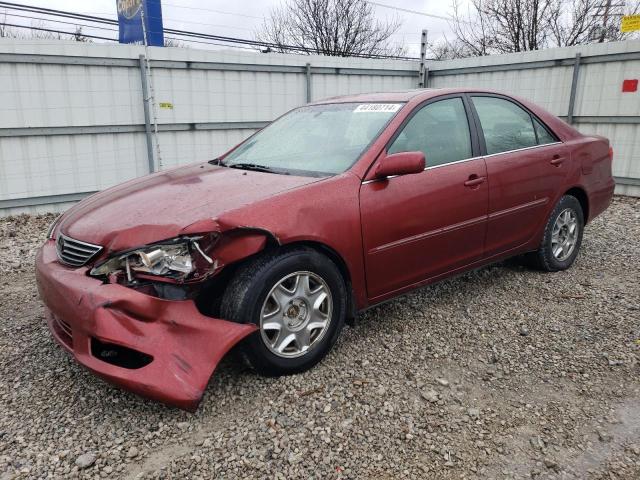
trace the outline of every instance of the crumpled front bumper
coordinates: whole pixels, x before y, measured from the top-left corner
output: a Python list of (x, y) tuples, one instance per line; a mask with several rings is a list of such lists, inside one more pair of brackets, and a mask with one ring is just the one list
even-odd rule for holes
[[(48, 240), (38, 253), (36, 260), (36, 276), (39, 293), (45, 305), (48, 325), (55, 339), (75, 357), (78, 362), (108, 381), (140, 395), (188, 410), (197, 408), (210, 377), (222, 357), (237, 343), (255, 330), (255, 326), (212, 318), (201, 314), (192, 300), (172, 301), (156, 298), (117, 284), (106, 284), (88, 276), (86, 268), (70, 269), (57, 262), (54, 240)], [(104, 343), (125, 347), (152, 357), (151, 362), (140, 368), (127, 368), (106, 362), (92, 352), (92, 338)]]

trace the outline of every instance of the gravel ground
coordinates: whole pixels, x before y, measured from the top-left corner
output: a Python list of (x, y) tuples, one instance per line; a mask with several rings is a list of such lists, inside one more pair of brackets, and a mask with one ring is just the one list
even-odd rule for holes
[(225, 360), (214, 376), (199, 410), (194, 415), (147, 401), (103, 383), (71, 360), (49, 337), (37, 295), (32, 268), (33, 250), (42, 240), (51, 216), (0, 218), (0, 479), (59, 477), (102, 478), (480, 478), (639, 479), (640, 471), (640, 199), (617, 198), (611, 208), (588, 227), (579, 261), (567, 272), (545, 274), (524, 269), (513, 262), (488, 267), (417, 292), (364, 313), (354, 327), (347, 327), (327, 360), (306, 374), (278, 379), (259, 378), (235, 361)]

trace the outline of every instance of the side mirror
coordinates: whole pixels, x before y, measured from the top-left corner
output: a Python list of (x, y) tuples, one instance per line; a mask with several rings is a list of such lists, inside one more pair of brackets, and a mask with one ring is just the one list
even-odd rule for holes
[(425, 168), (425, 157), (424, 153), (417, 151), (411, 152), (401, 152), (385, 156), (378, 163), (375, 172), (375, 177), (380, 178), (410, 174), (422, 172)]

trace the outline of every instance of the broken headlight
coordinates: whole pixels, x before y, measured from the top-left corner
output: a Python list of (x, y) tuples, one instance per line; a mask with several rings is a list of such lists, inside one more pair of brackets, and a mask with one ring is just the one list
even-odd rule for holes
[(203, 250), (199, 243), (200, 238), (180, 238), (132, 250), (115, 255), (91, 270), (90, 276), (105, 277), (115, 274), (125, 274), (127, 281), (131, 282), (137, 274), (174, 278), (179, 280), (183, 280), (195, 273), (199, 266), (203, 263), (210, 266), (216, 263)]

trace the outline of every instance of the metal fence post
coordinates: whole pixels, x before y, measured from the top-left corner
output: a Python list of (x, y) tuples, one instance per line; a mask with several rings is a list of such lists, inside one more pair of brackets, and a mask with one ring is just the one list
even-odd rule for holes
[(567, 120), (569, 124), (573, 123), (575, 100), (579, 75), (581, 54), (577, 52), (574, 62), (572, 80), (569, 101), (568, 111), (567, 116)]
[(150, 114), (148, 88), (145, 67), (145, 55), (139, 55), (139, 63), (141, 79), (142, 93), (144, 112), (145, 128), (146, 142), (148, 161), (149, 174), (155, 172), (155, 166), (152, 135)]
[(426, 66), (426, 58), (427, 40), (428, 30), (424, 29), (423, 28), (421, 36), (421, 47), (420, 58), (419, 75), (418, 88), (426, 88), (428, 79), (428, 70)]
[(306, 77), (306, 102), (309, 103), (311, 102), (311, 65), (310, 63), (306, 63), (306, 67), (305, 71)]

